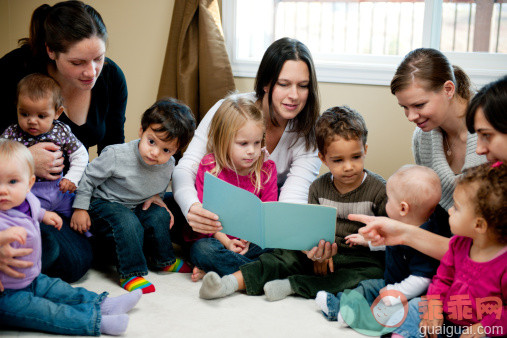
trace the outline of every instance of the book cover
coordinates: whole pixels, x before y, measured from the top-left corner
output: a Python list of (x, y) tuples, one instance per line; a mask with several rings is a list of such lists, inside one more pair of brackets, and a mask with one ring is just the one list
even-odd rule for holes
[(278, 248), (296, 250), (308, 250), (316, 246), (321, 239), (333, 243), (335, 238), (336, 211), (334, 207), (317, 205), (277, 202), (263, 202), (255, 195), (245, 190), (232, 185), (208, 173), (205, 173), (203, 196), (203, 207), (208, 210), (218, 215), (223, 228), (222, 232), (254, 243), (263, 248)]

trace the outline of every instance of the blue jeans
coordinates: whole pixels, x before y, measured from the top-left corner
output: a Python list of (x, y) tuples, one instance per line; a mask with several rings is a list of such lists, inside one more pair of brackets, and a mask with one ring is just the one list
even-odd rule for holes
[(174, 263), (175, 259), (169, 231), (170, 215), (165, 208), (152, 204), (148, 210), (142, 210), (142, 204), (132, 210), (118, 203), (105, 201), (97, 198), (92, 198), (89, 211), (92, 222), (91, 232), (96, 236), (112, 237), (115, 247), (117, 262), (117, 268), (120, 278), (124, 279), (135, 276), (142, 276), (148, 274), (148, 263), (158, 270)]
[[(370, 279), (361, 281), (353, 291), (357, 292), (364, 297), (370, 307), (378, 296), (380, 291), (385, 285), (385, 280), (381, 279)], [(327, 316), (324, 312), (323, 314), (328, 320), (333, 321), (337, 321), (337, 316), (340, 310), (340, 302), (343, 292), (339, 292), (334, 296), (328, 293), (327, 301), (328, 311), (329, 309)]]
[(424, 313), (419, 309), (419, 302), (421, 302), (421, 297), (417, 297), (412, 299), (408, 303), (408, 312), (407, 316), (402, 324), (393, 331), (393, 332), (401, 335), (405, 338), (415, 338), (424, 337), (420, 333), (419, 329), (419, 325), (421, 320), (420, 316)]
[(86, 237), (71, 229), (69, 219), (62, 217), (63, 221), (62, 229), (58, 230), (51, 226), (42, 223), (40, 224), (42, 245), (42, 273), (52, 277), (57, 277), (69, 283), (72, 283), (78, 280), (88, 271), (92, 264), (93, 255), (91, 245)]
[(239, 270), (240, 266), (256, 260), (261, 254), (272, 251), (272, 249), (263, 249), (254, 243), (250, 243), (248, 251), (243, 255), (236, 253), (225, 248), (221, 242), (214, 238), (204, 238), (195, 242), (190, 249), (190, 256), (192, 263), (206, 272), (213, 271), (217, 272), (221, 276), (231, 274)]
[(97, 294), (82, 288), (74, 288), (67, 283), (57, 278), (51, 278), (41, 273), (31, 284), (22, 289), (8, 289), (0, 293), (0, 326), (9, 326), (59, 334), (74, 335), (100, 335), (100, 327), (101, 319), (100, 304), (107, 297), (107, 293)]

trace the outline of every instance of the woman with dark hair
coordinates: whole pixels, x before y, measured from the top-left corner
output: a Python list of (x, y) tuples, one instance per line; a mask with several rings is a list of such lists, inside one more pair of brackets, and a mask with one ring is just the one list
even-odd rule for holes
[(500, 161), (507, 163), (507, 75), (501, 78), (486, 85), (473, 97), (468, 108), (466, 118), (467, 126), (470, 133), (477, 132), (478, 136), (476, 153), (480, 155), (485, 155), (490, 163)]
[[(0, 123), (0, 131), (17, 121), (16, 100), (16, 87), (18, 82), (28, 74), (41, 73), (51, 76), (58, 82), (62, 89), (65, 110), (59, 120), (70, 126), (73, 134), (88, 148), (97, 144), (99, 154), (105, 146), (124, 142), (124, 127), (127, 98), (127, 88), (125, 78), (120, 68), (111, 60), (105, 57), (107, 38), (107, 31), (101, 16), (96, 10), (80, 1), (64, 1), (51, 6), (45, 4), (35, 9), (32, 16), (28, 38), (20, 40), (21, 46), (0, 58), (0, 68), (3, 77), (0, 83), (0, 99), (4, 106)], [(68, 221), (64, 221), (64, 225), (60, 231), (41, 223), (42, 241), (42, 272), (72, 282), (81, 278), (91, 265), (92, 256), (90, 244), (86, 238), (70, 229)], [(57, 180), (64, 167), (62, 153), (54, 143), (42, 142), (29, 148), (34, 157), (37, 176), (50, 180)]]
[[(266, 126), (266, 147), (277, 168), (277, 180), (279, 191), (279, 200), (283, 202), (307, 203), (309, 187), (318, 174), (320, 165), (315, 144), (315, 122), (319, 115), (320, 107), (315, 69), (311, 55), (307, 47), (297, 39), (283, 38), (272, 43), (266, 51), (261, 61), (255, 81), (255, 93), (238, 94), (256, 103), (265, 116)], [(199, 125), (193, 139), (173, 174), (173, 189), (174, 197), (188, 223), (184, 225), (183, 233), (186, 243), (191, 244), (206, 234), (215, 233), (221, 230), (218, 216), (204, 209), (198, 199), (195, 184), (196, 174), (199, 163), (205, 154), (209, 126), (213, 116), (224, 100), (220, 100), (209, 111)], [(193, 280), (197, 280), (201, 275), (194, 271)], [(323, 245), (317, 255), (322, 256), (324, 249)], [(327, 243), (328, 252), (331, 246)], [(180, 223), (187, 223), (183, 219)]]

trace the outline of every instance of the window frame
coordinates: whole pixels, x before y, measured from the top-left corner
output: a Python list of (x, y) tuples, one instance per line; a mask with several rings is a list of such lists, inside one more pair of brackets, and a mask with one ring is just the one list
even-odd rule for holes
[[(314, 58), (317, 77), (320, 82), (377, 85), (389, 85), (398, 65), (404, 56), (353, 55), (339, 54), (339, 60), (333, 61), (321, 61)], [(507, 73), (507, 54), (448, 52), (443, 52), (453, 64), (462, 67), (469, 76), (474, 84), (478, 87), (490, 82)], [(222, 22), (227, 51), (230, 59), (233, 75), (237, 77), (255, 77), (260, 61), (241, 60), (237, 58), (233, 42), (237, 39), (235, 27), (236, 21), (237, 0), (222, 0)], [(423, 47), (439, 48), (440, 40), (442, 9), (443, 0), (425, 0), (424, 26), (422, 43)]]

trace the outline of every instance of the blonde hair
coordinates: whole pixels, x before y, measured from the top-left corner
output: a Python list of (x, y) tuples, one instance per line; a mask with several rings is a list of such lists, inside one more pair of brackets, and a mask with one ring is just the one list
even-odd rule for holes
[(389, 179), (396, 182), (396, 191), (395, 193), (398, 198), (405, 201), (415, 210), (431, 214), (441, 199), (441, 182), (435, 171), (428, 167), (417, 165), (404, 165), (393, 174)]
[[(207, 153), (213, 153), (215, 158), (216, 167), (210, 172), (217, 177), (223, 169), (227, 168), (236, 172), (236, 170), (230, 156), (229, 151), (232, 144), (237, 133), (248, 121), (252, 121), (262, 128), (264, 134), (261, 143), (261, 147), (265, 147), (265, 128), (264, 115), (254, 102), (236, 95), (232, 95), (226, 98), (213, 117), (211, 123), (208, 136), (207, 149)], [(252, 167), (253, 168), (251, 177), (252, 183), (255, 187), (255, 192), (258, 192), (269, 179), (270, 173), (266, 173), (268, 176), (265, 182), (262, 182), (261, 176), (264, 159), (264, 154), (262, 153)]]
[(4, 160), (17, 159), (22, 163), (26, 163), (30, 178), (34, 173), (35, 169), (33, 157), (28, 148), (21, 143), (13, 140), (7, 139), (0, 139), (0, 158), (4, 164)]

